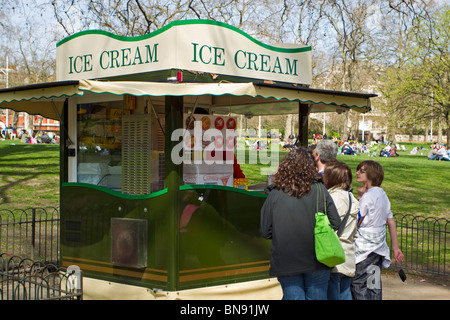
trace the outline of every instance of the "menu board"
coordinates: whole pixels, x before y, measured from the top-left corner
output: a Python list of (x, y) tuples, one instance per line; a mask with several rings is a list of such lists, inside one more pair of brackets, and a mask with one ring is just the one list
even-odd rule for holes
[(183, 151), (184, 151), (183, 172), (183, 179), (185, 184), (198, 184), (228, 186), (233, 187), (233, 175), (234, 153), (236, 141), (235, 131), (237, 122), (235, 117), (202, 115), (198, 114), (190, 115), (184, 114), (184, 127), (185, 131)]

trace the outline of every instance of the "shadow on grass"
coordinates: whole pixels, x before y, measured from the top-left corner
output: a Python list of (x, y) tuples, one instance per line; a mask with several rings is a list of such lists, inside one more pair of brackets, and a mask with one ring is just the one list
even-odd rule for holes
[(13, 181), (3, 185), (0, 188), (0, 205), (2, 205), (7, 204), (11, 202), (10, 198), (8, 195), (8, 191), (16, 186), (24, 184), (27, 181), (29, 181), (38, 177), (40, 175), (38, 174), (34, 174), (29, 176), (28, 177)]
[[(37, 188), (46, 183), (53, 175), (57, 180), (59, 177), (59, 145), (27, 144), (22, 144), (16, 140), (14, 141), (9, 140), (5, 141), (0, 141), (0, 206), (7, 204), (18, 203), (21, 205), (34, 205), (30, 203), (24, 204), (22, 199), (15, 199), (18, 197), (14, 193), (22, 193), (28, 196), (34, 194)], [(48, 191), (53, 192), (53, 190)]]

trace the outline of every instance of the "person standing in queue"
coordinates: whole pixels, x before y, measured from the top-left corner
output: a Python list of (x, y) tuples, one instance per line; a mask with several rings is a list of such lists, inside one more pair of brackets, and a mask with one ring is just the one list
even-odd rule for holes
[(395, 220), (391, 211), (391, 205), (388, 197), (384, 190), (380, 187), (384, 177), (384, 172), (382, 167), (377, 161), (367, 160), (358, 164), (356, 173), (357, 181), (363, 185), (358, 188), (359, 201), (360, 205), (360, 215), (358, 223), (357, 236), (355, 242), (355, 251), (356, 267), (355, 276), (352, 280), (351, 288), (352, 294), (354, 300), (382, 300), (381, 269), (389, 267), (391, 262), (389, 246), (386, 241), (386, 224), (387, 224), (390, 235), (394, 259), (398, 262), (402, 261), (404, 256), (399, 247), (396, 225)]
[(345, 262), (336, 266), (332, 269), (328, 289), (328, 300), (352, 300), (351, 290), (350, 287), (352, 278), (355, 274), (355, 253), (354, 246), (359, 208), (359, 203), (353, 195), (351, 191), (352, 179), (352, 173), (350, 167), (344, 163), (336, 161), (327, 164), (324, 173), (324, 182), (334, 202), (340, 216), (343, 226), (339, 227), (342, 233), (338, 234), (343, 248), (345, 252)]
[(313, 152), (317, 165), (317, 170), (319, 174), (323, 174), (325, 168), (327, 164), (331, 162), (336, 161), (336, 158), (338, 150), (336, 143), (331, 140), (323, 140), (318, 142)]
[(269, 274), (278, 278), (282, 288), (284, 300), (326, 300), (328, 283), (330, 276), (330, 268), (318, 261), (315, 254), (314, 230), (315, 222), (315, 214), (317, 210), (317, 188), (312, 186), (316, 183), (322, 189), (326, 199), (326, 211), (332, 227), (336, 230), (340, 224), (339, 215), (331, 197), (322, 183), (317, 182), (317, 176), (316, 165), (312, 154), (303, 148), (297, 148), (288, 153), (281, 162), (278, 170), (274, 176), (274, 187), (268, 192), (268, 196), (261, 210), (260, 233), (266, 239), (271, 239), (271, 256)]

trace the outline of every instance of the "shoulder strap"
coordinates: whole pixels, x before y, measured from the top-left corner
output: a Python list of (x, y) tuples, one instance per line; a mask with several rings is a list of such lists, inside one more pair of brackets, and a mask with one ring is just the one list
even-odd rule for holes
[(350, 192), (348, 192), (349, 198), (349, 208), (347, 213), (343, 220), (342, 220), (338, 230), (337, 233), (337, 234), (339, 237), (342, 233), (346, 225), (351, 209), (352, 205), (352, 201)]
[(326, 202), (326, 198), (324, 194), (323, 196), (324, 206), (323, 210), (320, 210), (319, 203), (319, 199), (322, 195), (322, 187), (321, 183), (317, 183), (317, 182), (313, 184), (316, 186), (316, 212), (322, 212), (326, 214), (327, 209)]

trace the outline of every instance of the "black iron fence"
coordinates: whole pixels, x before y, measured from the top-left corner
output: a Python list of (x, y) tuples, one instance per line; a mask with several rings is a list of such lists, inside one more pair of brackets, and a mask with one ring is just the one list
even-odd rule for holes
[(424, 273), (439, 276), (445, 276), (445, 280), (449, 282), (449, 277), (448, 262), (450, 258), (450, 237), (449, 220), (445, 218), (424, 217), (404, 214), (395, 214), (397, 225), (399, 245), (405, 257), (401, 264), (394, 263), (393, 267), (402, 268), (420, 273)]
[(59, 208), (52, 208), (31, 208), (23, 210), (0, 210), (0, 253), (7, 253), (12, 255), (31, 258), (33, 260), (39, 260), (59, 266), (60, 232), (59, 224), (60, 218)]
[(4, 253), (0, 255), (0, 300), (81, 300), (83, 295), (82, 284), (82, 273), (78, 266), (71, 266), (67, 268), (62, 268), (51, 264), (47, 264), (27, 258), (23, 258)]
[[(15, 256), (29, 257), (33, 260), (39, 260), (59, 266), (59, 246), (60, 242), (59, 213), (59, 208), (32, 208), (24, 210), (0, 210), (0, 253), (5, 252)], [(400, 248), (405, 256), (404, 260), (399, 264), (393, 262), (392, 267), (443, 277), (447, 282), (449, 278), (448, 262), (450, 258), (450, 232), (449, 220), (445, 218), (436, 218), (417, 216), (406, 214), (395, 214)]]

